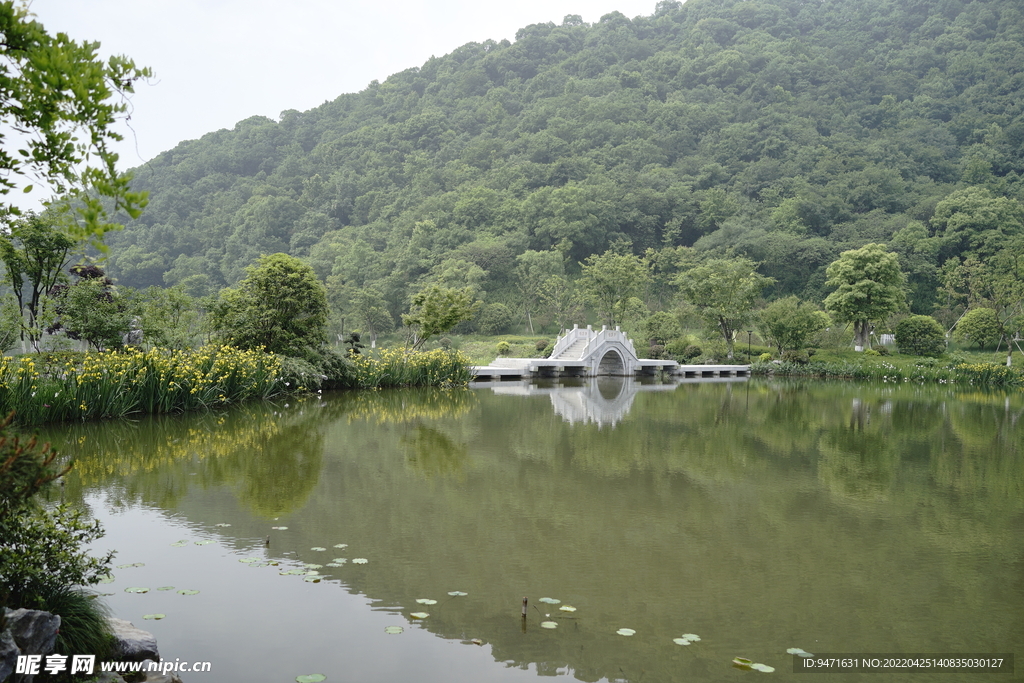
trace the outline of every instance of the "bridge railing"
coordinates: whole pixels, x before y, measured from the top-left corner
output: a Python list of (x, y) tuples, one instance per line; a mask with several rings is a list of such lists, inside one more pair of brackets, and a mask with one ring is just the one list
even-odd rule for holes
[(601, 331), (595, 331), (589, 326), (580, 329), (577, 324), (572, 330), (568, 330), (556, 339), (556, 343), (550, 357), (555, 357), (578, 340), (583, 339), (587, 341), (581, 357), (586, 357), (590, 350), (597, 348), (606, 341), (617, 341), (627, 347), (634, 357), (638, 357), (633, 342), (628, 337), (618, 326), (614, 329), (609, 329), (603, 325)]

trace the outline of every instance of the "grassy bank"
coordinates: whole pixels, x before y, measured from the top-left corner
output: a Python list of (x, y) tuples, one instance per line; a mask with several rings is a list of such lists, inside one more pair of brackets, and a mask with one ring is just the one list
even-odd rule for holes
[(781, 362), (753, 362), (751, 374), (836, 379), (872, 380), (884, 382), (896, 382), (949, 383), (999, 387), (1024, 387), (1024, 371), (1019, 367), (1006, 367), (1005, 362), (997, 362), (987, 353), (955, 353), (936, 358), (898, 355), (886, 356), (868, 356), (850, 351), (818, 353), (807, 363)]

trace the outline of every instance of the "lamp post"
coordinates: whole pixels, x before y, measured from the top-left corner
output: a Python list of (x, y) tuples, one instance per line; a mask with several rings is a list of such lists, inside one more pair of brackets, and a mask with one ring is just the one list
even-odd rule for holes
[(750, 362), (751, 358), (751, 340), (752, 330), (747, 330), (748, 338), (748, 362)]

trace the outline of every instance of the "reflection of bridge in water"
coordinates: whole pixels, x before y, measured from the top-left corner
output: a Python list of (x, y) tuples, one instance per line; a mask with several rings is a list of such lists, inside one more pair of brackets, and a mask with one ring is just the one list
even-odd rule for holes
[(493, 380), (550, 377), (578, 377), (611, 376), (630, 377), (662, 373), (692, 378), (745, 377), (749, 375), (749, 365), (681, 365), (674, 360), (642, 359), (638, 357), (632, 341), (617, 326), (613, 331), (603, 327), (599, 332), (588, 326), (583, 330), (577, 326), (559, 336), (549, 358), (497, 358), (490, 365), (471, 368), (475, 380)]
[(567, 380), (559, 383), (539, 384), (527, 381), (515, 382), (495, 382), (479, 386), (489, 386), (494, 393), (505, 395), (534, 396), (546, 395), (550, 398), (554, 412), (570, 424), (596, 424), (600, 427), (607, 426), (613, 427), (628, 414), (637, 393), (649, 391), (674, 391), (679, 383), (690, 383), (699, 381), (726, 382), (746, 381), (745, 378), (675, 379), (667, 383), (642, 382), (630, 377), (591, 377)]

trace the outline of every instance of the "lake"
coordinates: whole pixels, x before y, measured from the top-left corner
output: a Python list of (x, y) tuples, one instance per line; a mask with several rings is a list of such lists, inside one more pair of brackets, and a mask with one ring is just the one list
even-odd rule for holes
[[(226, 412), (56, 427), (41, 434), (77, 462), (62, 495), (89, 508), (108, 530), (95, 549), (116, 549), (115, 568), (113, 582), (99, 585), (115, 615), (155, 634), (165, 660), (211, 661), (212, 673), (182, 673), (184, 682), (289, 682), (316, 672), (336, 681), (534, 681), (541, 675), (589, 681), (740, 681), (768, 675), (775, 680), (860, 681), (860, 673), (793, 673), (792, 647), (815, 653), (1010, 653), (1024, 641), (1024, 395), (934, 386), (755, 380), (660, 384), (605, 378), (482, 385), (463, 390), (366, 391), (242, 406)], [(944, 673), (941, 681), (1023, 680), (1010, 674)], [(735, 668), (734, 656), (775, 668), (770, 674)], [(876, 674), (871, 681), (905, 681), (907, 672)]]

